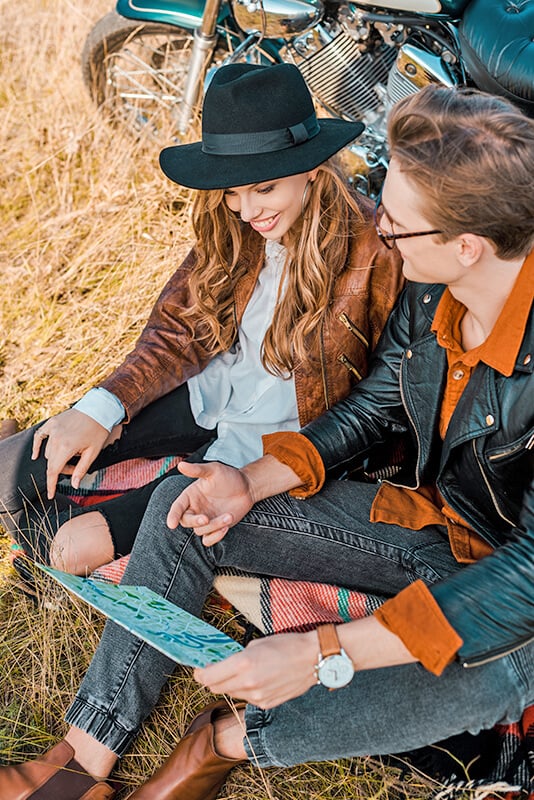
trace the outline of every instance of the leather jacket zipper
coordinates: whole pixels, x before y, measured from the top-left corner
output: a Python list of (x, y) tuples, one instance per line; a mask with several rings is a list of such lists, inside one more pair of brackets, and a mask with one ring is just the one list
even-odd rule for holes
[(356, 367), (348, 357), (342, 352), (338, 357), (338, 361), (344, 365), (348, 370), (354, 374), (358, 381), (362, 380), (362, 375)]
[(526, 445), (520, 444), (516, 445), (501, 453), (490, 455), (488, 456), (488, 460), (492, 461), (496, 461), (514, 454), (524, 448), (524, 449), (528, 450), (533, 449), (534, 445), (534, 433), (525, 444)]
[(399, 374), (399, 385), (402, 403), (416, 436), (417, 444), (417, 461), (415, 467), (415, 475), (416, 481), (415, 486), (410, 486), (406, 484), (394, 484), (410, 489), (418, 489), (420, 486), (419, 473), (420, 475), (421, 442), (419, 434), (413, 418), (409, 410), (404, 391), (402, 375), (404, 366), (404, 358), (403, 358), (400, 365)]
[(505, 516), (500, 509), (498, 505), (497, 500), (490, 484), (486, 476), (481, 463), (478, 457), (476, 450), (476, 442), (473, 438), (472, 442), (472, 446), (475, 459), (480, 471), (487, 489), (492, 499), (495, 508), (500, 517), (513, 527), (517, 524)]
[(369, 347), (369, 343), (367, 339), (359, 329), (352, 321), (345, 312), (339, 314), (338, 318), (345, 326), (350, 331), (354, 334), (365, 347), (367, 350)]
[(492, 653), (492, 654), (479, 659), (471, 660), (462, 662), (462, 666), (467, 669), (482, 666), (507, 656), (528, 645), (534, 642), (534, 636), (517, 645), (504, 650)]

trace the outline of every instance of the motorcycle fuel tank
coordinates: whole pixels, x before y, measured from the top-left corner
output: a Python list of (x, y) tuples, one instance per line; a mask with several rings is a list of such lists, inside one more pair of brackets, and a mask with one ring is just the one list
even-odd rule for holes
[(402, 12), (410, 14), (437, 14), (450, 16), (452, 18), (459, 18), (465, 8), (468, 4), (469, 0), (388, 0), (378, 3), (374, 0), (356, 0), (355, 5), (359, 7), (363, 7), (368, 8), (373, 11), (391, 11)]
[(231, 0), (232, 12), (239, 27), (247, 34), (259, 32), (268, 38), (282, 38), (286, 40), (304, 33), (315, 26), (322, 18), (324, 9), (321, 0)]

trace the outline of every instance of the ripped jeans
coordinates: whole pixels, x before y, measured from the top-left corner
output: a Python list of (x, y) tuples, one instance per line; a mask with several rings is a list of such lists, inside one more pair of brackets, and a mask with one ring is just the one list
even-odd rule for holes
[[(153, 490), (162, 481), (163, 476), (138, 489), (132, 489), (119, 497), (81, 508), (59, 489), (53, 500), (48, 500), (46, 490), (46, 462), (43, 444), (39, 458), (32, 462), (31, 455), (34, 434), (40, 423), (0, 442), (0, 522), (32, 557), (47, 562), (50, 542), (60, 526), (73, 517), (92, 511), (100, 511), (106, 519), (114, 545), (115, 557), (129, 553)], [(190, 409), (188, 386), (184, 385), (147, 406), (123, 428), (120, 439), (103, 449), (90, 467), (91, 472), (134, 458), (149, 458), (193, 454), (188, 460), (197, 460), (214, 439), (217, 432), (198, 427)]]

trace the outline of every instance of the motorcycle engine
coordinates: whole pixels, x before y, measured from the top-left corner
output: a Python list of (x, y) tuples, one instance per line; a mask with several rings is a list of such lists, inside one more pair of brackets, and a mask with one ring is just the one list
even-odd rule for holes
[(284, 44), (278, 54), (283, 61), (295, 63), (302, 73), (314, 97), (319, 113), (351, 120), (361, 120), (367, 126), (357, 141), (341, 152), (345, 170), (359, 190), (372, 197), (378, 192), (387, 168), (387, 117), (392, 105), (402, 98), (418, 91), (429, 82), (451, 86), (458, 82), (453, 73), (455, 56), (432, 31), (428, 25), (419, 26), (417, 30), (407, 28), (395, 16), (371, 14), (349, 0), (230, 0), (234, 16), (239, 26), (246, 34), (281, 40)]
[(388, 76), (397, 56), (396, 48), (376, 35), (370, 28), (353, 27), (349, 5), (336, 5), (336, 16), (327, 16), (311, 30), (287, 43), (288, 54), (301, 71), (315, 97), (324, 107), (326, 111), (345, 119), (358, 120), (374, 115), (382, 103), (382, 89), (387, 85)]
[(439, 53), (433, 51), (419, 40), (411, 38), (402, 25), (362, 22), (362, 15), (352, 3), (335, 4), (330, 14), (328, 7), (322, 21), (306, 33), (287, 42), (285, 60), (292, 60), (302, 72), (315, 98), (327, 114), (365, 122), (366, 129), (358, 141), (342, 153), (346, 168), (356, 185), (366, 194), (374, 195), (383, 179), (388, 159), (386, 139), (387, 114), (392, 105), (402, 98), (416, 92), (429, 82), (451, 86), (456, 83), (453, 73)]

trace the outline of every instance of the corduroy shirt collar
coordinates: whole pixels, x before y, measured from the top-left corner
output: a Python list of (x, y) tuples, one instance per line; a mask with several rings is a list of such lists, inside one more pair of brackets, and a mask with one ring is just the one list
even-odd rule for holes
[[(512, 375), (525, 332), (533, 300), (534, 274), (534, 250), (526, 259), (519, 273), (512, 290), (504, 305), (493, 329), (487, 339), (479, 346), (465, 354), (462, 360), (468, 365), (473, 366), (480, 361), (508, 377)], [(459, 324), (466, 308), (446, 289), (437, 307), (431, 330), (436, 333), (438, 343), (446, 349), (456, 349), (460, 340)]]

